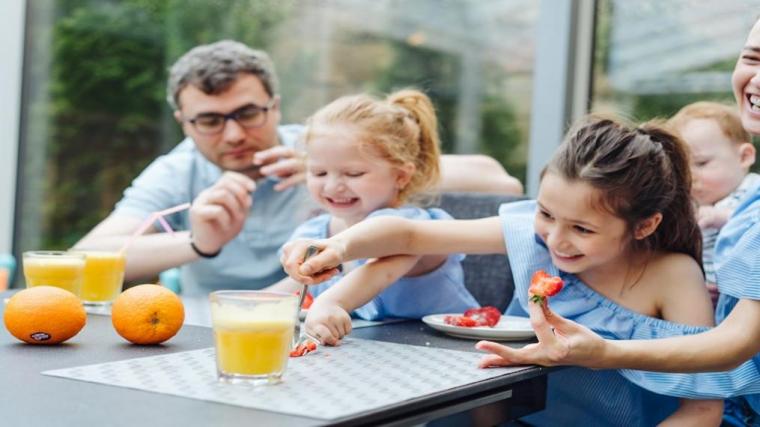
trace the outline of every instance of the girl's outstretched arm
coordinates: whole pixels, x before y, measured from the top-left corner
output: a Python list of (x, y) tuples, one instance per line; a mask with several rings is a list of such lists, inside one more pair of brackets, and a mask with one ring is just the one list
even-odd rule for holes
[(334, 345), (338, 344), (342, 338), (351, 331), (350, 312), (370, 301), (377, 295), (405, 275), (416, 265), (420, 258), (419, 256), (400, 255), (371, 260), (362, 266), (350, 272), (337, 283), (316, 298), (309, 310), (305, 324), (307, 332), (318, 338), (323, 344)]
[[(325, 280), (335, 273), (334, 268), (348, 260), (376, 258), (394, 255), (441, 255), (453, 253), (484, 254), (489, 253), (507, 253), (499, 216), (474, 220), (424, 220), (418, 221), (395, 217), (375, 217), (363, 221), (326, 240), (300, 240), (291, 242), (283, 248), (282, 262), (285, 269), (292, 278), (300, 282), (310, 284), (318, 283)], [(321, 251), (304, 263), (303, 258), (307, 248), (312, 245)]]
[(478, 343), (477, 348), (493, 353), (481, 359), (481, 367), (526, 364), (537, 364), (546, 366), (575, 365), (598, 369), (633, 369), (666, 372), (683, 372), (687, 373), (731, 370), (760, 352), (760, 301), (742, 299), (723, 322), (713, 329), (699, 334), (652, 340), (604, 340), (589, 329), (555, 314), (545, 305), (543, 310), (535, 304), (529, 304), (532, 324), (540, 342), (516, 349), (485, 341)]

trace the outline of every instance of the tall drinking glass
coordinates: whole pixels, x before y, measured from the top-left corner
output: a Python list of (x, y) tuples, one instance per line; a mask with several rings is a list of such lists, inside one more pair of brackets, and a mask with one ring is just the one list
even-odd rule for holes
[(214, 334), (218, 379), (228, 382), (244, 382), (256, 385), (276, 383), (280, 381), (285, 371), (291, 346), (298, 306), (298, 296), (289, 294), (259, 291), (218, 291), (210, 294), (211, 314)]
[(122, 291), (123, 281), (126, 261), (123, 253), (118, 251), (104, 251), (87, 250), (83, 251), (73, 251), (71, 252), (84, 254), (85, 258), (84, 274), (81, 288), (80, 297), (84, 304), (90, 306), (106, 306), (111, 304)]
[(27, 287), (39, 286), (44, 285), (53, 286), (68, 290), (78, 296), (80, 296), (81, 287), (85, 264), (85, 255), (60, 251), (28, 251), (23, 253), (23, 269)]

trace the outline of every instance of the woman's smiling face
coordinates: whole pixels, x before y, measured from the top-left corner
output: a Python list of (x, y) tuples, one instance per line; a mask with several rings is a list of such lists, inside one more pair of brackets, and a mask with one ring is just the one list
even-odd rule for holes
[(732, 77), (732, 83), (734, 94), (736, 98), (743, 126), (750, 134), (760, 135), (760, 20), (758, 20), (750, 32), (735, 67)]

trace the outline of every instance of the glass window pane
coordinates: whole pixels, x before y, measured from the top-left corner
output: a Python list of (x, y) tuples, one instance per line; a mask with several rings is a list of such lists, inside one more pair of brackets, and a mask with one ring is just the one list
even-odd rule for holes
[(180, 55), (196, 44), (231, 38), (268, 51), (276, 63), (281, 83), (283, 123), (302, 122), (311, 112), (340, 95), (365, 91), (381, 93), (412, 85), (428, 92), (439, 110), (444, 151), (493, 154), (514, 175), (524, 180), (531, 101), (533, 58), (533, 35), (539, 4), (532, 0), (485, 1), (439, 0), (400, 1), (214, 0), (41, 0), (28, 3), (24, 77), (21, 180), (15, 250), (68, 248), (110, 212), (125, 187), (151, 160), (175, 146), (182, 136), (165, 99), (166, 70)]
[(725, 0), (718, 2), (708, 2), (688, 0), (674, 0), (670, 1), (646, 0), (632, 2), (624, 0), (601, 0), (598, 2), (592, 110), (598, 112), (611, 112), (640, 120), (670, 116), (687, 104), (702, 100), (709, 100), (735, 104), (731, 87), (731, 74), (749, 30), (759, 15), (760, 0)]

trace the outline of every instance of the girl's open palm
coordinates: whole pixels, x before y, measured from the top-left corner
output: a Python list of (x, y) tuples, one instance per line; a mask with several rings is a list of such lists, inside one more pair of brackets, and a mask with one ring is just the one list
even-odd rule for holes
[[(281, 262), (286, 273), (295, 281), (308, 285), (312, 285), (321, 283), (336, 275), (340, 271), (339, 267), (343, 261), (345, 250), (339, 243), (329, 240), (298, 239), (290, 242), (283, 246)], [(310, 247), (316, 247), (317, 253), (305, 260), (306, 255)]]
[(547, 303), (541, 305), (533, 303), (529, 303), (531, 323), (536, 333), (539, 342), (516, 349), (492, 342), (482, 341), (476, 344), (476, 348), (492, 353), (483, 357), (478, 366), (484, 368), (489, 367), (534, 364), (545, 366), (570, 365), (578, 365), (592, 368), (599, 367), (603, 362), (605, 340), (586, 327), (561, 317), (550, 310)]

